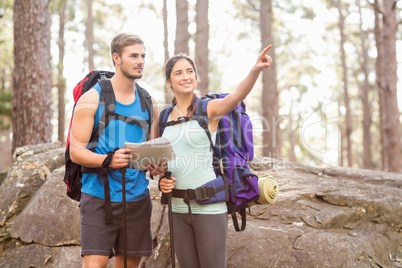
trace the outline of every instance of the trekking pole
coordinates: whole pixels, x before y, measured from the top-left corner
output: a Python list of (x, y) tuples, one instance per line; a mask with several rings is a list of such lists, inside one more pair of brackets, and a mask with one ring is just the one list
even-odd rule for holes
[(123, 217), (123, 240), (124, 260), (124, 268), (127, 268), (127, 236), (126, 217), (126, 188), (125, 186), (126, 182), (125, 180), (126, 168), (121, 168), (119, 169), (122, 174), (122, 201)]
[[(168, 212), (169, 228), (170, 234), (171, 252), (171, 256), (172, 268), (175, 268), (175, 257), (174, 238), (173, 231), (172, 204), (172, 192), (171, 192), (167, 194), (166, 193), (168, 200)], [(171, 180), (171, 172), (167, 171), (165, 174), (166, 179)]]

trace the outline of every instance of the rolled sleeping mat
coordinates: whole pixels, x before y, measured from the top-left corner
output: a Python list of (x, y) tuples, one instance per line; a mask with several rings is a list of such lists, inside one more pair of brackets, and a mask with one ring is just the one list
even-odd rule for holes
[(278, 197), (278, 191), (279, 191), (277, 182), (276, 182), (275, 178), (268, 174), (266, 174), (258, 177), (258, 185), (260, 193), (259, 199), (257, 201), (249, 203), (248, 206), (263, 204), (271, 204), (275, 203)]

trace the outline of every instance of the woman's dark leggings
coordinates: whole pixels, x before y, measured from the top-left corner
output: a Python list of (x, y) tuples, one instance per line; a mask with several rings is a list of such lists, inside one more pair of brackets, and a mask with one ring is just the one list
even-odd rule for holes
[(188, 214), (173, 213), (173, 226), (175, 249), (180, 268), (226, 268), (226, 242), (228, 223), (228, 213), (218, 214), (193, 214), (193, 221), (188, 224)]

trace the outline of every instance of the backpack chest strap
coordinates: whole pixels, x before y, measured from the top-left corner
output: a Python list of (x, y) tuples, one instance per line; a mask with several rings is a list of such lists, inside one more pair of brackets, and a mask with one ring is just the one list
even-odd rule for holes
[(188, 117), (182, 116), (180, 117), (176, 120), (164, 122), (160, 122), (160, 126), (163, 127), (171, 126), (187, 122), (193, 120), (195, 120), (196, 119), (192, 117)]
[[(110, 115), (109, 114), (110, 118), (111, 118), (122, 121), (128, 124), (135, 125), (136, 125), (144, 130), (148, 131), (148, 124), (149, 124), (148, 120), (143, 120), (137, 119), (133, 117), (127, 116), (123, 116), (114, 112)], [(109, 120), (110, 122), (110, 119)]]

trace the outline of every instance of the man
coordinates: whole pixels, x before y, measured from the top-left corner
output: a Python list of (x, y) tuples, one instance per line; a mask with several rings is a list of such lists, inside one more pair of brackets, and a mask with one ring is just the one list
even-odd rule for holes
[[(123, 267), (124, 261), (124, 240), (122, 204), (122, 174), (118, 169), (126, 167), (129, 163), (129, 153), (134, 151), (123, 147), (126, 142), (144, 143), (146, 130), (135, 124), (128, 124), (124, 120), (112, 119), (105, 130), (100, 135), (94, 151), (88, 150), (92, 133), (98, 125), (105, 106), (100, 100), (101, 87), (98, 83), (78, 100), (75, 110), (70, 135), (71, 142), (70, 153), (72, 161), (88, 168), (99, 168), (110, 162), (107, 169), (110, 188), (110, 198), (112, 203), (113, 223), (108, 225), (105, 221), (105, 200), (104, 184), (99, 173), (83, 173), (80, 205), (81, 221), (81, 254), (83, 258), (83, 267), (106, 267), (109, 257), (115, 256), (115, 267)], [(146, 52), (143, 41), (137, 36), (132, 34), (122, 33), (115, 36), (111, 43), (111, 51), (113, 63), (115, 67), (115, 74), (110, 80), (116, 100), (115, 113), (124, 116), (133, 117), (139, 120), (149, 118), (148, 111), (142, 111), (135, 80), (142, 78)], [(128, 267), (138, 267), (142, 256), (150, 256), (152, 252), (152, 240), (150, 228), (150, 221), (152, 205), (149, 195), (148, 181), (142, 171), (128, 168), (125, 175), (126, 207), (126, 229), (127, 261)], [(158, 136), (158, 110), (153, 98), (154, 117), (149, 138), (152, 139)], [(109, 153), (117, 148), (114, 153)]]

